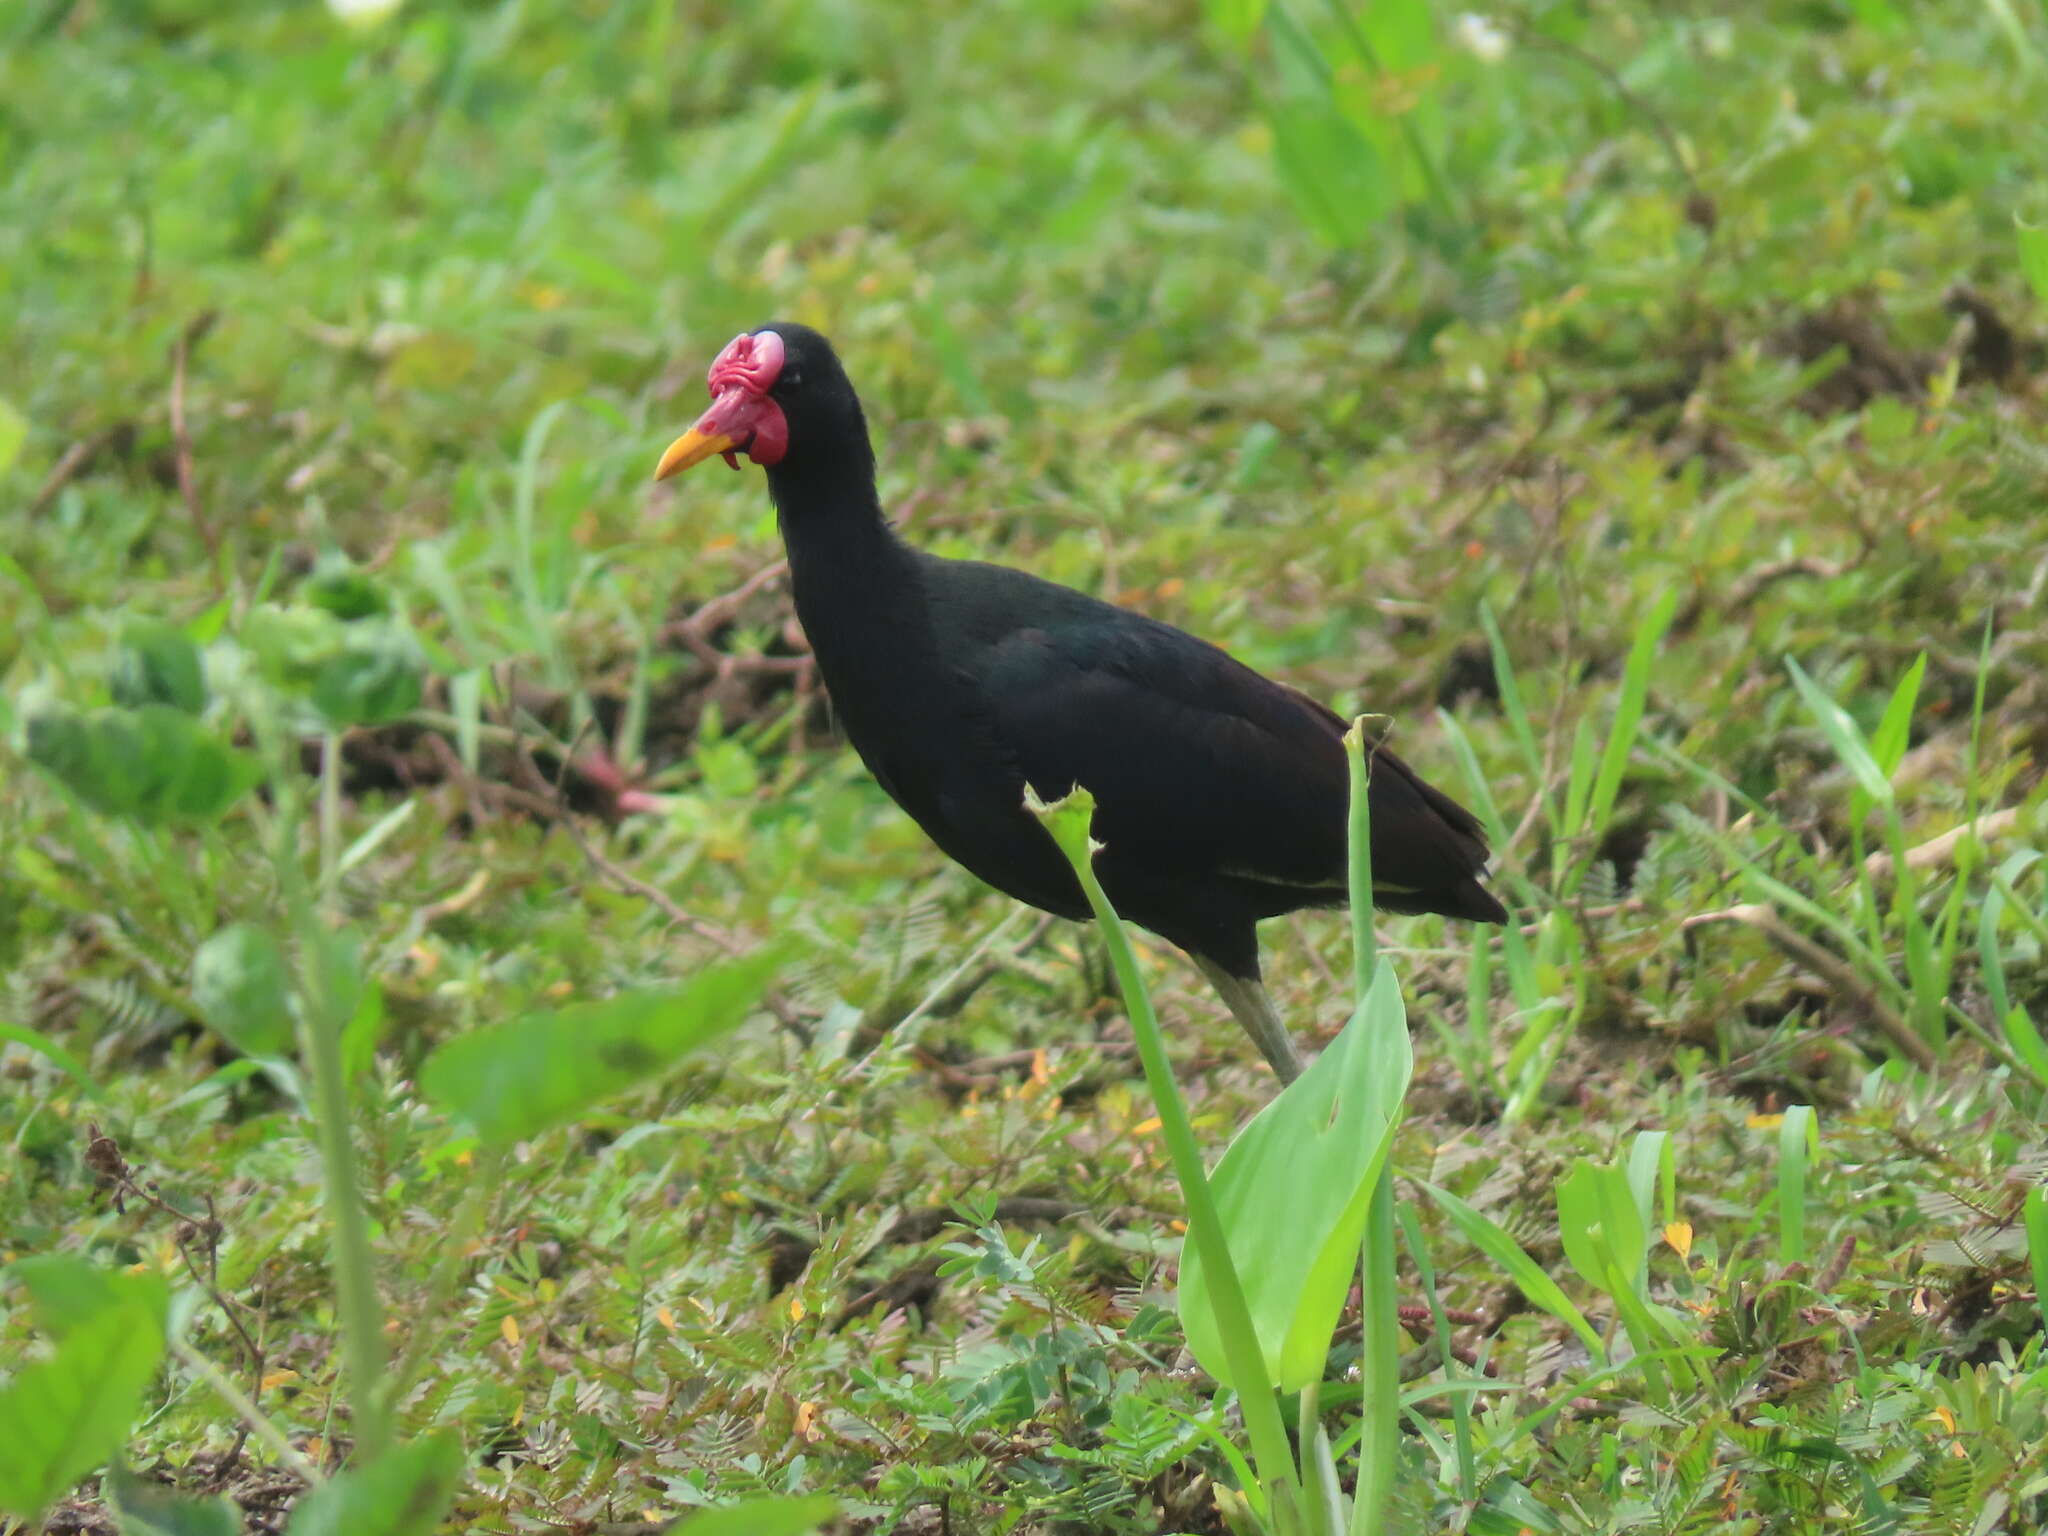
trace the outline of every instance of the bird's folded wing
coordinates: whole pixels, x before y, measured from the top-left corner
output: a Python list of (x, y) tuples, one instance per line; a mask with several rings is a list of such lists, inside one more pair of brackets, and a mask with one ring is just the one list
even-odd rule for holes
[[(1348, 775), (1338, 718), (1309, 698), (1255, 673), (1220, 650), (1172, 628), (1112, 610), (1102, 620), (1012, 631), (976, 653), (970, 668), (994, 731), (1035, 789), (1051, 797), (1084, 784), (1099, 801), (1096, 834), (1112, 852), (1134, 855), (1160, 871), (1237, 875), (1284, 885), (1342, 886)], [(1375, 878), (1381, 884), (1431, 886), (1483, 866), (1484, 849), (1468, 814), (1423, 784), (1391, 754), (1383, 754), (1373, 778)]]

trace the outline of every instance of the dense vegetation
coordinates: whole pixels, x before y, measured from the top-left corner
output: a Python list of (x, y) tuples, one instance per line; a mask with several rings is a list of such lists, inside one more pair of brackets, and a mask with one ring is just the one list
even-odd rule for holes
[[(1392, 1153), (1410, 1394), (1395, 1529), (2033, 1532), (2048, 1523), (2046, 891), (2034, 860), (2048, 735), (2047, 18), (2032, 0), (1777, 0), (1726, 9), (1515, 3), (1481, 20), (1419, 5), (1244, 4), (418, 3), (350, 23), (317, 6), (23, 0), (0, 14), (0, 1222), (0, 1386), (0, 1415), (132, 1379), (127, 1465), (277, 1531), (307, 1474), (386, 1439), (425, 1448), (453, 1530), (628, 1529), (758, 1494), (834, 1494), (845, 1531), (1220, 1531), (1241, 1424), (1184, 1352), (1174, 1302), (1184, 1208), (1097, 933), (1025, 914), (944, 862), (833, 739), (789, 612), (759, 474), (647, 481), (657, 452), (700, 406), (705, 362), (741, 326), (787, 316), (833, 334), (872, 413), (887, 499), (915, 541), (1020, 565), (1179, 622), (1343, 709), (1389, 715), (1401, 751), (1488, 819), (1515, 927), (1471, 936), (1430, 917), (1380, 923), (1414, 1025), (1415, 1077)], [(1270, 1075), (1181, 957), (1140, 941), (1139, 962), (1212, 1153), (1273, 1093)], [(55, 1299), (64, 1260), (175, 1292), (173, 1353), (76, 1368), (92, 1328)], [(1273, 925), (1269, 982), (1306, 1044), (1326, 1043), (1350, 1011), (1348, 924), (1336, 914)], [(663, 1059), (747, 1013), (672, 1073), (582, 1071), (647, 997), (688, 1002)], [(329, 1262), (339, 1108), (351, 1118), (374, 1288)], [(1570, 1214), (1613, 1166), (1649, 1217), (1614, 1267)], [(1319, 1405), (1333, 1437), (1357, 1425), (1355, 1299)], [(84, 1481), (47, 1529), (110, 1531), (113, 1479)], [(487, 1047), (517, 1026), (536, 1066), (506, 1111)], [(378, 1424), (349, 1386), (382, 1353), (406, 1383)], [(0, 1506), (35, 1475), (0, 1450)]]

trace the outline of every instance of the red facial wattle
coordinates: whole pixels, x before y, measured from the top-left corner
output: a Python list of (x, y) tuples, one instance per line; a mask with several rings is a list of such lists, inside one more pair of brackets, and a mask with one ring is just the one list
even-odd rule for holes
[(708, 372), (707, 381), (714, 402), (691, 429), (671, 445), (662, 457), (655, 478), (659, 480), (716, 454), (724, 457), (732, 468), (738, 469), (737, 454), (743, 452), (764, 468), (780, 462), (788, 448), (787, 418), (769, 393), (780, 377), (786, 357), (782, 337), (771, 330), (738, 336), (721, 351)]

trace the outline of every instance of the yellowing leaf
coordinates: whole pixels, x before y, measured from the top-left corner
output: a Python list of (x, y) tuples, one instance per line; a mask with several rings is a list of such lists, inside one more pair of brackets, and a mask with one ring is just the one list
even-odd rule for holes
[(1136, 1136), (1150, 1135), (1159, 1131), (1163, 1125), (1160, 1118), (1155, 1116), (1145, 1119), (1132, 1127), (1132, 1134)]
[(672, 1311), (666, 1305), (658, 1308), (655, 1315), (656, 1319), (665, 1330), (672, 1331), (676, 1328), (676, 1322)]
[(807, 1311), (806, 1307), (800, 1296), (792, 1296), (788, 1306), (788, 1314), (791, 1324), (800, 1323), (806, 1315)]
[(515, 1318), (508, 1313), (501, 1321), (499, 1330), (502, 1338), (510, 1346), (517, 1348), (521, 1341), (521, 1331)]
[(1691, 1223), (1682, 1220), (1669, 1223), (1663, 1229), (1664, 1241), (1683, 1259), (1688, 1258), (1693, 1239), (1693, 1229)]
[(1747, 1117), (1746, 1124), (1751, 1129), (1774, 1129), (1782, 1124), (1784, 1117), (1782, 1113), (1754, 1113)]
[(286, 1383), (299, 1379), (298, 1372), (288, 1369), (279, 1369), (267, 1373), (260, 1379), (259, 1391), (270, 1391)]

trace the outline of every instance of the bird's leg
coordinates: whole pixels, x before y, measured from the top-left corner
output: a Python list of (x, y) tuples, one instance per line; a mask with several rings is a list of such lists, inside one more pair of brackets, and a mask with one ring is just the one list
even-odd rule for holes
[(1303, 1072), (1303, 1062), (1294, 1047), (1292, 1040), (1260, 980), (1236, 977), (1206, 957), (1194, 954), (1191, 958), (1210, 981), (1236, 1019), (1268, 1061), (1283, 1086), (1296, 1080)]

